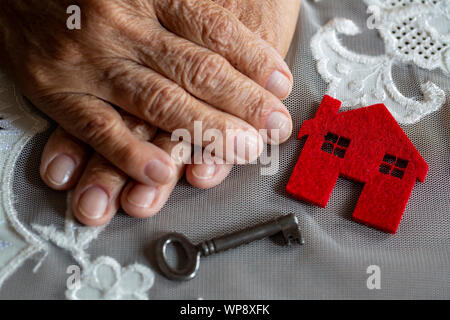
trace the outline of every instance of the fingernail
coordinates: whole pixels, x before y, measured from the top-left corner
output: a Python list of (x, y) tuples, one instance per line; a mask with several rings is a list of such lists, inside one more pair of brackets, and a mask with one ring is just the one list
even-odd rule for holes
[(62, 154), (54, 158), (50, 163), (47, 168), (47, 174), (46, 172), (47, 177), (53, 184), (58, 185), (63, 185), (67, 183), (72, 175), (75, 169), (75, 163), (72, 158), (66, 155)]
[(172, 170), (169, 165), (166, 164), (159, 160), (153, 160), (149, 162), (145, 168), (145, 175), (152, 180), (157, 183), (167, 183), (170, 179), (172, 175)]
[(108, 205), (109, 198), (104, 190), (98, 187), (91, 187), (85, 191), (81, 196), (78, 202), (78, 207), (81, 214), (90, 219), (95, 220), (101, 218), (104, 214)]
[(234, 151), (237, 158), (237, 163), (244, 163), (251, 162), (257, 159), (262, 149), (262, 141), (259, 135), (256, 135), (247, 131), (241, 131), (235, 136), (234, 147)]
[(206, 163), (202, 164), (194, 165), (193, 170), (192, 168), (192, 173), (197, 179), (204, 180), (212, 178), (215, 174), (216, 168), (215, 164), (207, 164)]
[(154, 199), (156, 194), (156, 189), (155, 187), (138, 184), (136, 184), (136, 185), (132, 187), (128, 193), (127, 200), (132, 204), (138, 207), (145, 208), (146, 208), (150, 207), (153, 202)]
[[(283, 142), (289, 138), (292, 132), (292, 123), (290, 119), (284, 114), (280, 112), (272, 112), (266, 121), (265, 127), (268, 131), (268, 135), (271, 139), (271, 143), (278, 143)], [(274, 130), (278, 130), (278, 132), (274, 132)]]
[(289, 94), (291, 90), (291, 84), (288, 78), (282, 73), (276, 70), (271, 75), (268, 80), (266, 84), (266, 89), (271, 92), (276, 96), (281, 99), (282, 99), (286, 98)]

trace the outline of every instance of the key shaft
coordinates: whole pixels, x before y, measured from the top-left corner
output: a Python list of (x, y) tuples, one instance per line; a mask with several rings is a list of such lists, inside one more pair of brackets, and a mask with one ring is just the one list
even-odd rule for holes
[[(202, 242), (197, 247), (202, 256), (207, 256), (234, 248), (281, 233), (289, 229), (298, 228), (297, 220), (293, 214), (292, 214), (255, 226), (226, 235)], [(285, 239), (286, 243), (290, 243), (289, 239)]]

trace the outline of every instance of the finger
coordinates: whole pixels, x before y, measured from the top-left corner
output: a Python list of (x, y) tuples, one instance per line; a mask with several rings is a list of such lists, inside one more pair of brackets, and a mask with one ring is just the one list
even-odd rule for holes
[[(286, 141), (292, 133), (292, 121), (289, 112), (282, 102), (277, 97), (237, 70), (222, 56), (166, 31), (161, 31), (156, 35), (161, 44), (156, 47), (149, 45), (142, 48), (139, 56), (144, 64), (175, 82), (194, 96), (216, 108), (233, 115), (245, 121), (257, 129), (267, 129), (271, 138), (270, 143), (278, 143)], [(271, 135), (272, 130), (279, 130), (277, 135)], [(280, 137), (276, 141), (274, 137)]]
[(219, 54), (224, 57), (241, 72), (247, 75), (259, 84), (282, 99), (288, 95), (292, 87), (293, 77), (287, 65), (277, 51), (257, 35), (249, 30), (238, 18), (229, 11), (209, 0), (156, 0), (155, 5), (156, 14), (161, 23), (169, 30), (189, 40), (207, 48)]
[(51, 135), (44, 149), (41, 157), (40, 172), (41, 177), (48, 186), (56, 190), (66, 190), (72, 188), (77, 182), (86, 164), (90, 151), (86, 145), (69, 134), (60, 127), (58, 127)]
[(104, 158), (98, 154), (94, 154), (90, 160), (74, 192), (72, 200), (72, 206), (74, 214), (81, 223), (91, 226), (98, 226), (103, 225), (110, 221), (117, 211), (119, 207), (119, 195), (127, 180), (127, 175), (112, 165)]
[(68, 132), (88, 144), (96, 151), (118, 168), (137, 181), (148, 184), (163, 184), (171, 180), (175, 167), (169, 155), (154, 145), (138, 139), (127, 127), (124, 121), (117, 111), (106, 103), (94, 97), (86, 95), (61, 95), (58, 99), (54, 96), (45, 103), (46, 112)]
[[(106, 224), (115, 214), (119, 207), (120, 194), (128, 179), (127, 175), (98, 154), (95, 154), (90, 160), (74, 192), (72, 199), (73, 212), (79, 221), (87, 225), (96, 226)], [(143, 141), (152, 140), (156, 132), (156, 128), (150, 126), (135, 118), (125, 114), (122, 114), (123, 119), (134, 136)]]
[[(187, 143), (182, 143), (182, 146), (185, 150), (183, 158), (174, 159), (177, 164), (177, 170), (171, 182), (164, 185), (156, 186), (150, 186), (141, 184), (131, 180), (124, 189), (121, 196), (121, 205), (125, 212), (126, 212), (131, 216), (139, 218), (146, 218), (154, 215), (159, 212), (167, 201), (178, 181), (183, 175), (185, 167), (184, 163), (190, 158), (190, 147)], [(168, 153), (173, 154), (172, 150), (177, 146), (180, 146), (178, 142), (171, 141), (170, 135), (166, 133), (160, 133), (152, 142)]]
[[(188, 164), (186, 167), (185, 175), (188, 182), (195, 187), (202, 189), (207, 189), (212, 188), (220, 184), (229, 174), (233, 166), (229, 164), (219, 164), (213, 159), (208, 160), (202, 159), (200, 154), (201, 162), (192, 164)], [(196, 159), (195, 155), (193, 158)], [(198, 152), (202, 153), (203, 151)]]
[[(202, 131), (206, 132), (209, 128), (217, 132), (216, 137), (222, 143), (217, 143), (216, 155), (230, 163), (242, 163), (255, 161), (263, 150), (263, 141), (258, 132), (250, 125), (244, 121), (234, 116), (216, 109), (193, 97), (177, 84), (156, 72), (142, 66), (128, 61), (124, 61), (110, 67), (122, 71), (120, 75), (116, 74), (114, 78), (103, 82), (98, 88), (101, 98), (111, 102), (139, 118), (168, 132), (175, 132), (178, 128), (188, 132), (188, 142), (206, 146), (211, 143), (203, 139)], [(196, 130), (195, 125), (197, 120), (201, 128)], [(193, 141), (196, 134), (200, 136), (198, 141)]]

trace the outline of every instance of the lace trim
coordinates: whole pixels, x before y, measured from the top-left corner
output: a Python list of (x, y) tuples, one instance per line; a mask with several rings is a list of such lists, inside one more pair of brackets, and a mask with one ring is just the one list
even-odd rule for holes
[(376, 26), (385, 43), (386, 49), (386, 54), (375, 57), (356, 53), (349, 50), (342, 45), (338, 38), (337, 33), (352, 36), (361, 32), (351, 20), (340, 18), (334, 19), (320, 29), (311, 40), (311, 47), (313, 55), (317, 61), (317, 70), (324, 80), (329, 83), (328, 94), (342, 101), (345, 106), (355, 108), (383, 102), (399, 123), (406, 124), (416, 123), (425, 116), (441, 108), (445, 101), (445, 92), (435, 84), (429, 81), (421, 85), (423, 96), (423, 102), (403, 96), (396, 87), (392, 77), (392, 67), (395, 62), (412, 63), (429, 70), (440, 67), (444, 73), (449, 73), (450, 59), (450, 35), (448, 31), (444, 34), (440, 33), (437, 27), (432, 26), (432, 21), (438, 17), (450, 22), (450, 8), (448, 0), (423, 0), (392, 0), (388, 1), (378, 0), (364, 0), (369, 6), (368, 12), (375, 15)]
[(0, 240), (0, 251), (1, 251), (6, 248), (12, 245), (11, 243), (3, 240)]
[[(2, 128), (0, 136), (0, 144), (3, 150), (9, 150), (9, 152), (0, 152), (0, 177), (1, 181), (0, 198), (0, 238), (3, 244), (0, 256), (0, 287), (7, 278), (20, 267), (25, 260), (36, 253), (42, 251), (47, 252), (47, 245), (31, 232), (19, 221), (17, 212), (14, 208), (12, 187), (14, 176), (14, 167), (19, 156), (24, 147), (27, 143), (36, 133), (44, 131), (48, 125), (46, 121), (38, 117), (29, 109), (21, 95), (17, 93), (15, 88), (2, 72), (0, 72), (0, 127)], [(39, 263), (35, 269), (39, 268)]]
[[(413, 63), (422, 68), (429, 70), (440, 68), (445, 73), (450, 74), (449, 62), (450, 56), (450, 0), (363, 0), (369, 7), (368, 13), (376, 15), (377, 24), (377, 28), (386, 45), (386, 53), (393, 56), (397, 59), (404, 63)], [(438, 28), (445, 25), (449, 26), (446, 30)], [(437, 25), (434, 27), (435, 20)]]
[(81, 284), (76, 288), (66, 291), (66, 298), (73, 300), (95, 299), (110, 300), (148, 300), (147, 292), (154, 284), (154, 275), (151, 270), (139, 264), (135, 264), (122, 268), (118, 262), (110, 257), (103, 256), (96, 259), (85, 272)]
[(338, 39), (337, 33), (348, 35), (355, 35), (359, 33), (359, 29), (350, 19), (336, 18), (320, 29), (318, 33), (312, 38), (311, 47), (313, 55), (317, 61), (318, 72), (329, 85), (327, 93), (342, 101), (345, 106), (355, 108), (383, 102), (399, 123), (410, 124), (417, 122), (428, 114), (441, 108), (445, 101), (445, 92), (432, 82), (427, 82), (421, 86), (424, 98), (422, 102), (403, 96), (396, 87), (392, 78), (391, 70), (394, 60), (391, 56), (386, 55), (375, 57), (355, 53), (345, 48)]
[(86, 252), (91, 241), (95, 240), (105, 227), (84, 227), (78, 226), (74, 219), (71, 207), (71, 201), (72, 193), (68, 193), (65, 226), (64, 231), (60, 231), (53, 225), (47, 226), (43, 226), (35, 224), (31, 226), (45, 239), (70, 252), (72, 256), (82, 269), (82, 276), (79, 285), (66, 291), (66, 297), (69, 299), (79, 300), (88, 299), (148, 299), (147, 292), (153, 285), (155, 276), (153, 272), (148, 268), (138, 263), (122, 268), (117, 261), (110, 257), (102, 256), (91, 262), (89, 254)]

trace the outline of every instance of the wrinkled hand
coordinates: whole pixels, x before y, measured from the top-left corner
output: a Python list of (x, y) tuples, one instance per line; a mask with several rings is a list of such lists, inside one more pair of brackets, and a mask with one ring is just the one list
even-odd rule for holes
[[(270, 12), (271, 21), (263, 11), (276, 0), (253, 1), (244, 1), (216, 1), (231, 11), (221, 10), (208, 1), (148, 1), (144, 2), (126, 1), (83, 1), (85, 26), (91, 33), (83, 29), (74, 36), (73, 32), (62, 29), (51, 35), (39, 32), (38, 39), (16, 39), (9, 33), (4, 36), (15, 50), (6, 50), (12, 62), (9, 68), (30, 99), (45, 112), (55, 119), (65, 130), (59, 129), (53, 134), (43, 154), (41, 173), (47, 184), (56, 189), (66, 189), (78, 183), (74, 198), (74, 207), (77, 217), (86, 224), (97, 225), (107, 222), (117, 210), (119, 203), (131, 215), (139, 217), (151, 216), (162, 207), (183, 171), (184, 166), (173, 161), (167, 156), (174, 144), (167, 133), (159, 133), (154, 139), (155, 128), (111, 107), (107, 101), (136, 116), (167, 131), (182, 127), (192, 131), (192, 120), (203, 120), (204, 127), (224, 130), (230, 127), (251, 136), (260, 128), (282, 127), (280, 142), (290, 135), (291, 125), (280, 122), (280, 114), (290, 117), (278, 98), (284, 98), (290, 90), (291, 75), (279, 56), (264, 42), (237, 21), (236, 16), (253, 31), (257, 32), (284, 54), (290, 42), (296, 19), (291, 9)], [(214, 166), (202, 165), (188, 165), (187, 178), (192, 184), (201, 187), (210, 187), (219, 183), (229, 173), (230, 165)], [(88, 143), (99, 153), (88, 160), (88, 150), (78, 139)], [(56, 44), (46, 49), (41, 47), (43, 39), (52, 40)], [(15, 9), (24, 14), (29, 8), (28, 2)], [(142, 178), (146, 163), (151, 165), (150, 175)], [(171, 172), (162, 179), (163, 167)], [(61, 9), (57, 3), (50, 1), (50, 7)], [(21, 56), (27, 63), (22, 66), (17, 62)], [(159, 26), (158, 18), (172, 33)], [(101, 213), (96, 217), (85, 213), (89, 211)], [(137, 180), (126, 183), (128, 175)], [(165, 164), (160, 168), (155, 166), (155, 161)], [(282, 73), (284, 80), (273, 80)], [(34, 51), (20, 51), (31, 47)], [(238, 4), (247, 4), (240, 9)]]

